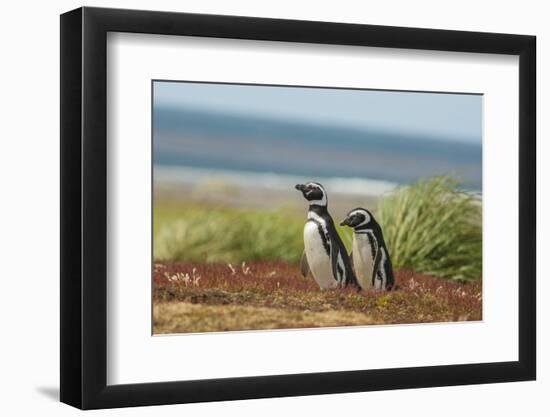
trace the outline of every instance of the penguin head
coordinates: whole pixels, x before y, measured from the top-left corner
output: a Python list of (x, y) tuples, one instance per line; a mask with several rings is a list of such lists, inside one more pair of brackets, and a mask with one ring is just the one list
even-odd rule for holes
[(305, 184), (298, 184), (294, 187), (298, 190), (301, 191), (305, 199), (312, 205), (327, 206), (327, 196), (326, 192), (324, 188), (320, 183), (313, 182), (309, 182)]
[(371, 213), (367, 210), (363, 208), (357, 208), (352, 210), (348, 213), (346, 217), (340, 224), (342, 226), (347, 226), (351, 227), (355, 229), (369, 225), (369, 223), (374, 222), (374, 218)]

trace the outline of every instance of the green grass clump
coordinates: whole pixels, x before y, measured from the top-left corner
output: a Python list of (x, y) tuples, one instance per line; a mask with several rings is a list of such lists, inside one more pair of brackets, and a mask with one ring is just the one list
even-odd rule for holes
[(377, 210), (377, 216), (383, 230), (386, 242), (390, 252), (394, 268), (412, 270), (454, 280), (468, 281), (481, 278), (482, 272), (482, 240), (481, 207), (480, 201), (474, 196), (458, 189), (458, 182), (447, 177), (436, 177), (420, 181), (410, 186), (402, 187), (381, 201)]
[(303, 220), (290, 216), (283, 210), (267, 211), (178, 205), (173, 207), (155, 207), (154, 242), (154, 257), (159, 260), (220, 262), (239, 263), (243, 261), (272, 260), (281, 260), (293, 263), (299, 262), (303, 249)]

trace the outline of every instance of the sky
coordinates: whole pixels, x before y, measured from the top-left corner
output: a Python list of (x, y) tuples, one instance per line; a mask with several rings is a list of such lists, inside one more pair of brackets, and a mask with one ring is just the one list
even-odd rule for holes
[(328, 124), (388, 131), (401, 134), (422, 135), (427, 138), (439, 141), (449, 141), (481, 145), (482, 135), (482, 95), (365, 90), (255, 86), (235, 84), (217, 84), (156, 81), (154, 87), (154, 106), (177, 108), (188, 108), (216, 112), (296, 121)]

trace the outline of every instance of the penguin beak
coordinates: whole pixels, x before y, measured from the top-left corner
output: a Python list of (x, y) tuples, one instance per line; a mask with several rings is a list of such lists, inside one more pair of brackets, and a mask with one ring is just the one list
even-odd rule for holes
[(302, 191), (303, 192), (305, 187), (307, 187), (303, 184), (297, 184), (296, 186), (295, 184), (295, 189), (299, 191)]
[(340, 224), (340, 226), (347, 226), (349, 225), (348, 221), (349, 223), (349, 218), (345, 218)]

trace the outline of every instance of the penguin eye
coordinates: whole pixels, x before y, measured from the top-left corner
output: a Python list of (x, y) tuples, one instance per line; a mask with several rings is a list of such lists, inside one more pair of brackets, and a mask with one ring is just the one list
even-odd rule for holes
[(308, 188), (308, 193), (310, 192), (317, 191), (321, 191), (320, 188), (315, 185), (309, 185)]

